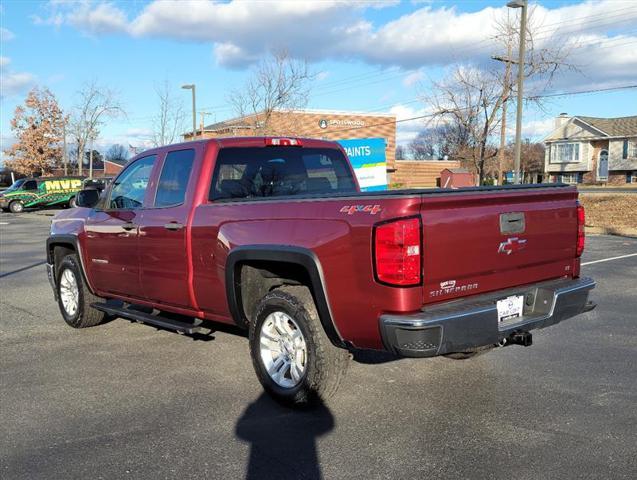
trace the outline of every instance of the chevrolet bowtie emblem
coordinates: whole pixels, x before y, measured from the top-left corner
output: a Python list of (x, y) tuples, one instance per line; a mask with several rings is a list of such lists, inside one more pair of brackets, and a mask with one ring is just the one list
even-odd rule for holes
[(501, 242), (498, 249), (498, 253), (509, 255), (525, 248), (526, 246), (527, 240), (523, 239), (519, 239), (518, 237), (510, 237), (505, 242)]

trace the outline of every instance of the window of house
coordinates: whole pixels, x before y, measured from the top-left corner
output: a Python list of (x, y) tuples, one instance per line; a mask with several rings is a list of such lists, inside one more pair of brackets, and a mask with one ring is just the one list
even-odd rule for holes
[(578, 172), (574, 172), (572, 173), (563, 173), (561, 176), (561, 181), (562, 183), (573, 184), (582, 183), (582, 174)]
[(140, 208), (143, 203), (145, 194), (149, 181), (153, 166), (156, 159), (156, 155), (152, 155), (137, 160), (128, 166), (117, 178), (113, 184), (108, 204), (110, 209), (133, 209)]
[(579, 157), (580, 143), (558, 143), (553, 145), (553, 150), (552, 161), (556, 163), (560, 163), (579, 162)]
[(166, 207), (178, 205), (183, 203), (195, 155), (195, 149), (188, 149), (184, 150), (173, 151), (168, 153), (164, 162), (157, 189), (154, 205), (156, 207)]
[(629, 144), (628, 151), (629, 157), (637, 157), (637, 141), (630, 141)]

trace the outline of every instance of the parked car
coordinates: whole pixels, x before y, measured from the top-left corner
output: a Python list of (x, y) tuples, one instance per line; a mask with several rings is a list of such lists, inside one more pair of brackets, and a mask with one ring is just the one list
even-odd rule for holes
[(19, 213), (23, 211), (25, 207), (45, 207), (57, 205), (74, 207), (76, 194), (82, 190), (84, 177), (67, 176), (65, 177), (50, 177), (28, 178), (19, 179), (7, 189), (0, 193), (0, 208), (6, 211), (10, 211), (14, 213)]
[(99, 191), (103, 191), (112, 181), (112, 177), (99, 177), (97, 178), (89, 178), (84, 180), (83, 189), (95, 189)]
[(499, 345), (531, 345), (531, 330), (547, 327), (595, 307), (587, 299), (596, 282), (580, 276), (580, 259), (584, 246), (584, 214), (575, 187), (560, 184), (371, 192), (361, 193), (345, 152), (337, 143), (318, 140), (253, 137), (206, 140), (152, 149), (133, 158), (104, 194), (88, 189), (78, 195), (79, 208), (56, 215), (46, 245), (48, 275), (64, 321), (76, 328), (95, 326), (110, 314), (194, 335), (210, 321), (235, 325), (248, 330), (250, 350), (256, 374), (266, 391), (281, 401), (299, 405), (332, 395), (343, 379), (353, 349), (385, 350), (404, 357), (470, 356)]

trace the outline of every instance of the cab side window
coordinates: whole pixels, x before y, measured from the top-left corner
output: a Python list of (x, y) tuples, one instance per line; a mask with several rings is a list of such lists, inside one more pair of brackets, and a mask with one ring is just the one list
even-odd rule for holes
[(36, 180), (29, 180), (31, 181), (26, 181), (23, 186), (23, 190), (36, 190), (38, 189)]
[(168, 153), (163, 165), (156, 193), (154, 207), (168, 207), (182, 204), (184, 201), (189, 179), (195, 156), (195, 149), (187, 149), (183, 150), (173, 151)]
[(152, 169), (156, 159), (156, 155), (152, 155), (140, 159), (129, 165), (116, 180), (113, 184), (108, 205), (109, 209), (136, 209), (142, 206), (146, 190), (149, 182)]

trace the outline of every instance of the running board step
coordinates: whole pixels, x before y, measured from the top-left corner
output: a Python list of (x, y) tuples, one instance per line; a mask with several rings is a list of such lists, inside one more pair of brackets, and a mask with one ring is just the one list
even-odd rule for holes
[(154, 314), (146, 313), (130, 307), (111, 305), (103, 303), (94, 303), (90, 306), (111, 316), (123, 317), (127, 319), (152, 325), (160, 328), (172, 330), (180, 334), (184, 334), (191, 335), (199, 333), (203, 333), (203, 329), (201, 325), (204, 322), (200, 319), (193, 319), (195, 323), (188, 323)]

